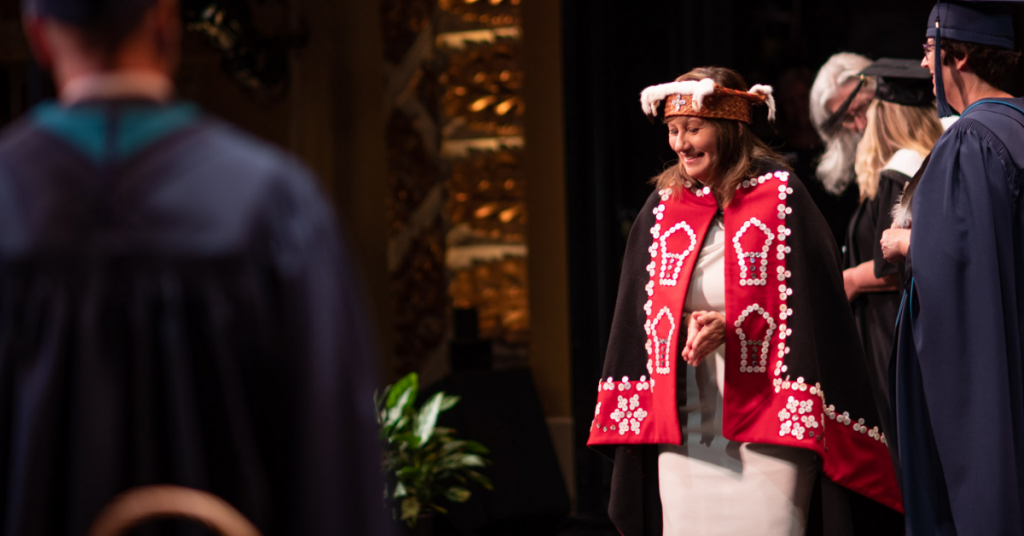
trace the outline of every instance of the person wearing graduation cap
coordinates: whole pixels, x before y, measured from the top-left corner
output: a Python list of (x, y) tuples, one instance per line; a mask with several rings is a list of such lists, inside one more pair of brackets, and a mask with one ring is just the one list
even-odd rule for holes
[(26, 34), (37, 62), (53, 74), (60, 100), (41, 105), (0, 134), (0, 535), (83, 535), (101, 508), (124, 491), (143, 485), (170, 484), (207, 491), (226, 500), (268, 535), (389, 534), (390, 524), (380, 502), (382, 481), (371, 394), (374, 386), (371, 337), (351, 254), (339, 237), (334, 217), (310, 172), (292, 157), (174, 98), (171, 78), (178, 61), (181, 24), (176, 0), (26, 0), (23, 7)]
[(914, 228), (905, 261), (908, 282), (898, 321), (894, 363), (891, 372), (896, 448), (899, 455), (908, 534), (1024, 534), (1024, 240), (1024, 214), (1021, 195), (1024, 178), (1024, 101), (999, 89), (1017, 59), (1010, 8), (1003, 4), (941, 2), (931, 10), (927, 23), (924, 65), (933, 73), (940, 116), (961, 110), (961, 118), (938, 140), (910, 202)]
[(877, 79), (874, 99), (867, 109), (864, 134), (857, 148), (855, 169), (861, 202), (849, 224), (846, 240), (844, 283), (868, 362), (872, 384), (880, 411), (884, 432), (890, 433), (888, 382), (888, 367), (901, 295), (896, 286), (897, 266), (883, 259), (880, 241), (882, 233), (892, 226), (891, 208), (898, 202), (904, 187), (915, 174), (944, 130), (937, 117), (928, 69), (921, 68), (917, 60), (882, 58), (860, 73)]

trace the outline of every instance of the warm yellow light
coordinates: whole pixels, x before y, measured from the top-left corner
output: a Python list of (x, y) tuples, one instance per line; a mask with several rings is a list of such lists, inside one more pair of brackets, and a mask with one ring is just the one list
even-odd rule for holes
[(516, 98), (511, 98), (499, 104), (495, 107), (495, 111), (498, 115), (503, 116), (507, 114), (516, 103)]
[(479, 112), (485, 109), (496, 101), (497, 99), (495, 96), (491, 95), (475, 100), (469, 107), (470, 111), (475, 112)]
[(514, 220), (518, 213), (521, 207), (518, 205), (514, 205), (514, 206), (504, 210), (499, 213), (499, 219), (504, 223), (509, 223)]
[(474, 212), (474, 217), (478, 219), (483, 219), (488, 217), (492, 215), (496, 210), (498, 206), (494, 203), (489, 203), (477, 208)]

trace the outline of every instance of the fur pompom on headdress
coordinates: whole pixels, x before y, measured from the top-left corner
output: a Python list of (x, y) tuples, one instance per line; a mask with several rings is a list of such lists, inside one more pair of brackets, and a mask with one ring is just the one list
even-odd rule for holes
[(751, 124), (751, 106), (757, 104), (766, 104), (768, 108), (768, 119), (774, 122), (776, 109), (771, 86), (763, 85), (755, 85), (748, 91), (735, 90), (716, 85), (712, 79), (706, 78), (699, 81), (672, 82), (648, 87), (641, 94), (641, 103), (644, 113), (653, 120), (658, 118), (660, 104), (664, 102), (663, 117), (689, 116), (736, 120)]

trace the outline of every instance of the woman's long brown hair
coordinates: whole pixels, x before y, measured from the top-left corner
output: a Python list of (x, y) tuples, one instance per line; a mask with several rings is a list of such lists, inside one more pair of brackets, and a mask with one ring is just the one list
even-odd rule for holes
[[(739, 121), (707, 118), (701, 118), (713, 127), (715, 132), (718, 155), (713, 165), (714, 180), (708, 184), (721, 206), (727, 205), (731, 200), (739, 183), (757, 173), (754, 162), (769, 160), (781, 163), (781, 158), (754, 134), (748, 125), (741, 125)], [(696, 68), (677, 78), (676, 81), (698, 81), (709, 77), (719, 86), (743, 91), (747, 91), (748, 87), (740, 74), (731, 69), (713, 66)], [(667, 188), (675, 190), (682, 188), (685, 181), (698, 182), (687, 175), (678, 159), (664, 171), (651, 180), (659, 190)]]

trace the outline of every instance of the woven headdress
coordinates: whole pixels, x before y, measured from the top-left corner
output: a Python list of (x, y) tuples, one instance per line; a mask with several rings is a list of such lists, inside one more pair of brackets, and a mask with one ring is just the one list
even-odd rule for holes
[(688, 116), (741, 121), (750, 124), (752, 120), (751, 106), (765, 104), (768, 108), (768, 120), (775, 121), (775, 103), (772, 93), (772, 87), (765, 85), (755, 85), (748, 91), (735, 90), (716, 85), (712, 79), (706, 78), (699, 81), (672, 82), (648, 87), (641, 94), (641, 103), (645, 114), (653, 120), (658, 118), (660, 104), (664, 101), (663, 117)]

